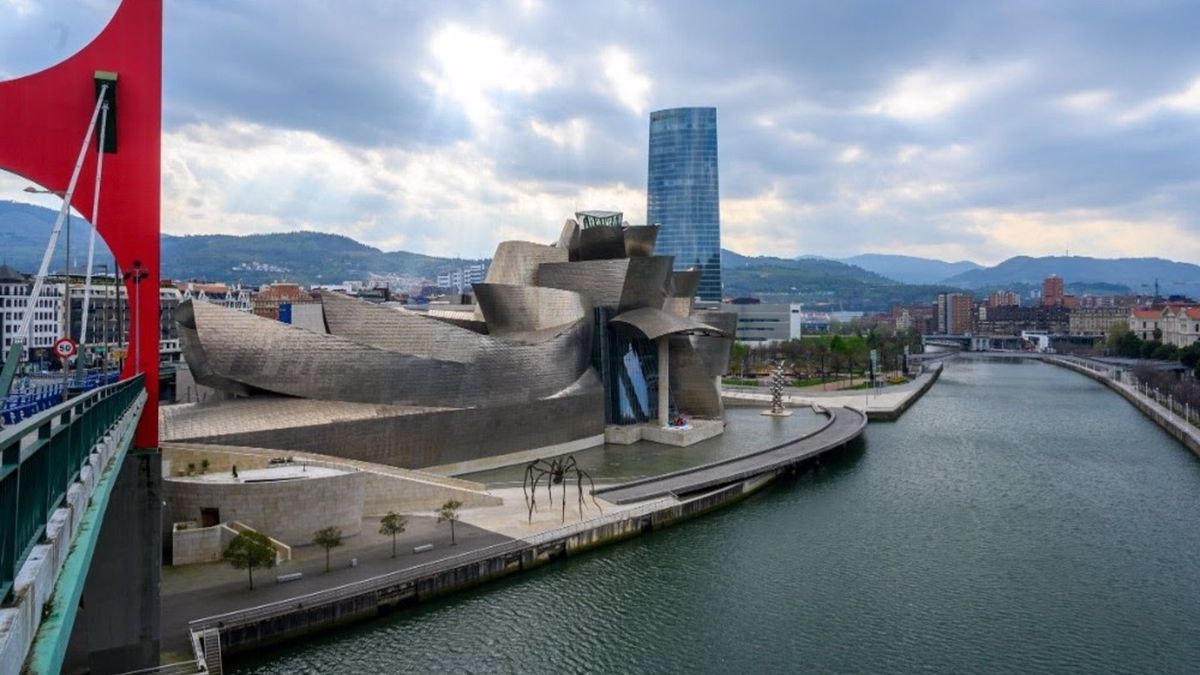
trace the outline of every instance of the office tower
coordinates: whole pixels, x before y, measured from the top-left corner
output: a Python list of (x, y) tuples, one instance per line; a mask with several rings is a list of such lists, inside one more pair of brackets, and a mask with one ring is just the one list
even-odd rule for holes
[(674, 270), (697, 268), (702, 272), (697, 296), (704, 301), (720, 301), (722, 296), (720, 253), (719, 190), (716, 109), (710, 108), (677, 108), (652, 112), (650, 118), (647, 205), (647, 224), (660, 224), (656, 248), (661, 254), (674, 256)]

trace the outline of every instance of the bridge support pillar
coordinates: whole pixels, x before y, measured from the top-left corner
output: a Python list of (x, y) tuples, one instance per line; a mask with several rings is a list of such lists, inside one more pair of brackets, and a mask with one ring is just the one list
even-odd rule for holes
[(82, 596), (64, 671), (87, 669), (93, 674), (120, 673), (159, 665), (161, 637), (159, 591), (162, 539), (160, 522), (162, 515), (161, 455), (156, 451), (135, 450), (127, 454), (110, 499)]

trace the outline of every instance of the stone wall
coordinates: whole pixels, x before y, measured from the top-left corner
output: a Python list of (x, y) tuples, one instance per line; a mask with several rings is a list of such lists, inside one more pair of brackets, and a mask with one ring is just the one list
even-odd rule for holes
[(419, 468), (457, 464), (526, 450), (563, 444), (604, 434), (603, 390), (598, 386), (558, 398), (534, 400), (518, 404), (426, 412), (417, 414), (364, 419), (265, 430), (217, 434), (201, 437), (178, 437), (171, 440), (278, 449), (279, 456), (299, 452), (311, 452), (405, 468)]
[(250, 483), (203, 481), (172, 478), (163, 481), (165, 507), (163, 521), (166, 529), (176, 522), (200, 520), (202, 508), (218, 508), (220, 521), (239, 521), (289, 545), (308, 545), (316, 530), (330, 526), (341, 527), (344, 537), (360, 534), (363, 511), (365, 476), (361, 471), (322, 477)]
[(172, 542), (172, 553), (171, 564), (175, 566), (189, 564), (220, 561), (224, 550), (238, 533), (224, 524), (205, 528), (198, 527), (194, 526), (183, 529), (174, 529), (171, 536)]
[(432, 511), (451, 499), (459, 501), (467, 508), (500, 505), (503, 499), (487, 493), (481, 484), (382, 465), (311, 453), (296, 454), (266, 449), (197, 444), (163, 443), (164, 464), (169, 463), (175, 477), (190, 464), (196, 465), (198, 472), (203, 458), (210, 461), (209, 473), (228, 473), (234, 464), (241, 470), (268, 467), (270, 458), (278, 456), (291, 456), (294, 462), (349, 471), (361, 471), (364, 475), (363, 498), (363, 514), (369, 516), (383, 515), (389, 511), (406, 512)]

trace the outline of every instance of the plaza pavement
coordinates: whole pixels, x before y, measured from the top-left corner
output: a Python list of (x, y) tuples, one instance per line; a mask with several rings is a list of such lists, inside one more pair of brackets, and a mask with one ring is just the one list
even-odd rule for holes
[[(931, 369), (911, 381), (900, 385), (889, 385), (877, 390), (833, 391), (814, 391), (810, 388), (799, 388), (785, 387), (783, 397), (785, 405), (789, 407), (807, 406), (811, 405), (852, 407), (869, 413), (889, 413), (901, 407), (912, 397), (918, 394), (921, 388), (935, 372)], [(729, 405), (746, 405), (771, 401), (771, 395), (766, 387), (722, 387), (722, 396)]]

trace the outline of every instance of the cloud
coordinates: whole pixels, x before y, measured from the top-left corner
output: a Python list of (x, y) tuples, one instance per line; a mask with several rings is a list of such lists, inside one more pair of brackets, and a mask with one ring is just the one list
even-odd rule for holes
[(448, 147), (411, 152), (402, 150), (353, 149), (308, 131), (274, 130), (245, 122), (222, 125), (190, 125), (164, 135), (163, 157), (163, 229), (172, 234), (221, 233), (241, 234), (277, 231), (313, 230), (343, 234), (385, 249), (418, 250), (436, 254), (481, 257), (490, 255), (498, 242), (508, 237), (552, 241), (564, 217), (576, 210), (595, 206), (625, 211), (636, 221), (644, 213), (645, 193), (618, 182), (577, 187), (537, 181), (508, 181), (498, 172), (499, 164), (477, 145), (464, 141)]
[(429, 42), (429, 50), (434, 62), (434, 68), (422, 72), (421, 78), (434, 87), (437, 96), (451, 104), (461, 106), (477, 131), (488, 131), (497, 113), (497, 96), (507, 94), (532, 95), (554, 84), (559, 73), (542, 55), (512, 46), (506, 40), (489, 32), (471, 29), (455, 24), (450, 24), (436, 33)]
[(647, 113), (647, 102), (651, 87), (651, 80), (637, 70), (632, 56), (622, 48), (613, 46), (606, 49), (601, 56), (604, 76), (610, 89), (621, 103), (632, 112), (639, 115)]
[(1200, 113), (1200, 77), (1197, 77), (1183, 88), (1173, 93), (1155, 97), (1132, 108), (1121, 115), (1119, 121), (1126, 123), (1134, 123), (1141, 122), (1160, 113), (1174, 112), (1194, 115)]
[(1024, 68), (1018, 65), (1008, 65), (1003, 67), (981, 70), (923, 69), (905, 73), (894, 82), (882, 97), (866, 107), (869, 112), (906, 121), (919, 122), (931, 120), (947, 115), (976, 100), (995, 93), (997, 89), (1010, 84), (1022, 74)]
[[(170, 232), (242, 232), (305, 228), (348, 234), (372, 245), (434, 253), (488, 255), (500, 237), (517, 236), (550, 241), (567, 215), (579, 208), (620, 208), (635, 222), (644, 219), (649, 109), (708, 104), (718, 108), (722, 217), (726, 245), (745, 253), (843, 255), (872, 250), (944, 255), (991, 261), (1016, 253), (1058, 252), (1075, 236), (1071, 250), (1192, 256), (1200, 241), (1200, 124), (1200, 46), (1193, 34), (1200, 8), (1186, 3), (1087, 5), (1068, 3), (797, 3), (769, 0), (738, 4), (695, 0), (624, 0), (614, 3), (487, 2), (415, 3), (308, 3), (301, 12), (282, 0), (230, 3), (177, 0), (164, 4), (164, 225)], [(24, 74), (48, 66), (83, 46), (111, 17), (116, 0), (55, 0), (55, 12), (33, 11), (19, 18), (12, 0), (0, 0), (11, 21), (0, 21), (0, 73)], [(0, 180), (0, 200), (12, 196)]]

